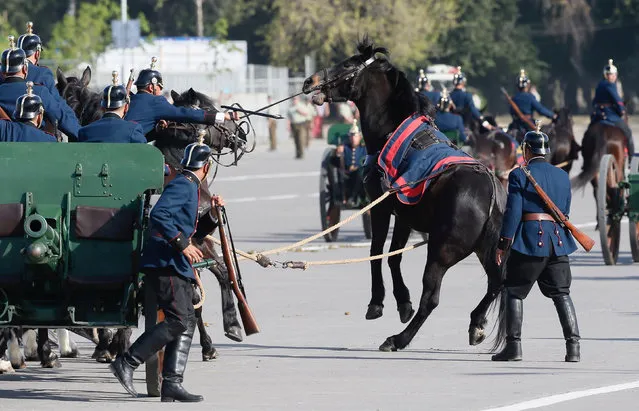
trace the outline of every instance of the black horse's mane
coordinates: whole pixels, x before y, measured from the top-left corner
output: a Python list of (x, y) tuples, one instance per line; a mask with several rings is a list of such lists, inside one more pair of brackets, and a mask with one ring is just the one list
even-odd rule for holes
[(395, 91), (393, 96), (393, 100), (402, 103), (402, 105), (409, 104), (412, 106), (413, 112), (426, 115), (432, 118), (435, 116), (436, 108), (423, 94), (416, 92), (404, 72), (400, 70), (391, 63), (389, 59), (390, 53), (388, 49), (383, 47), (376, 47), (372, 41), (368, 36), (364, 36), (362, 40), (357, 44), (357, 50), (363, 62), (379, 53), (384, 56), (377, 59), (379, 70), (386, 72), (387, 76), (395, 85)]

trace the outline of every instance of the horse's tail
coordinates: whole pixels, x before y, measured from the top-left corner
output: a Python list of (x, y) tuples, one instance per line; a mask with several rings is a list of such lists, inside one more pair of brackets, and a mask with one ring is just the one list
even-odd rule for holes
[[(491, 202), (490, 213), (485, 226), (482, 241), (490, 245), (484, 248), (484, 253), (481, 260), (487, 272), (489, 284), (489, 288), (497, 283), (498, 289), (502, 290), (506, 274), (505, 264), (498, 265), (495, 258), (498, 246), (503, 216), (506, 206), (506, 194), (502, 185), (497, 182), (495, 177), (489, 174), (493, 190), (493, 201)], [(497, 327), (498, 330), (493, 342), (493, 350), (499, 348), (505, 341), (505, 328), (504, 309), (505, 305), (502, 298), (498, 301), (496, 297), (491, 304), (489, 311), (492, 312), (497, 304), (499, 304), (499, 311)]]
[(583, 141), (584, 146), (588, 141), (594, 143), (595, 149), (591, 151), (592, 155), (587, 159), (582, 147), (582, 155), (584, 158), (584, 164), (582, 170), (579, 175), (571, 179), (572, 190), (576, 190), (582, 188), (596, 176), (602, 156), (603, 146), (603, 141), (598, 141), (601, 140), (598, 134), (593, 127), (588, 127), (584, 136)]

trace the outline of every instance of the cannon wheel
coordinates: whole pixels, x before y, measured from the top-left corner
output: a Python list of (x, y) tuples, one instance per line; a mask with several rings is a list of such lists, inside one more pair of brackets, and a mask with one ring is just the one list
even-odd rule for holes
[(604, 259), (606, 265), (615, 265), (618, 258), (620, 238), (620, 219), (612, 217), (617, 213), (624, 210), (617, 209), (623, 205), (620, 196), (619, 181), (617, 181), (617, 168), (613, 155), (607, 154), (603, 156), (600, 164), (597, 194), (597, 220), (599, 229), (601, 246)]
[[(324, 152), (320, 174), (319, 187), (319, 199), (321, 226), (323, 231), (340, 221), (341, 210), (340, 205), (335, 203), (333, 192), (336, 188), (329, 176), (329, 167), (328, 160), (333, 153), (334, 149), (329, 147)], [(332, 242), (337, 241), (339, 229), (337, 229), (323, 236), (327, 242)]]
[[(633, 222), (631, 219), (629, 222), (629, 228), (630, 242), (632, 257), (634, 262), (639, 262), (639, 222)], [(630, 174), (639, 174), (639, 157), (633, 157), (630, 166)]]
[(362, 215), (364, 232), (366, 240), (367, 239), (372, 239), (372, 222), (370, 210), (368, 211)]

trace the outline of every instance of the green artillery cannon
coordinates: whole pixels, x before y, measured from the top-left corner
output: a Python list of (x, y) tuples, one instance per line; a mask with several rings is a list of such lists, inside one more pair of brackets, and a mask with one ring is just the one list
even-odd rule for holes
[(163, 155), (154, 147), (142, 144), (50, 143), (0, 143), (0, 258), (0, 326), (63, 327), (138, 326), (138, 305), (136, 301), (139, 285), (138, 263), (145, 236), (151, 195), (163, 191)]

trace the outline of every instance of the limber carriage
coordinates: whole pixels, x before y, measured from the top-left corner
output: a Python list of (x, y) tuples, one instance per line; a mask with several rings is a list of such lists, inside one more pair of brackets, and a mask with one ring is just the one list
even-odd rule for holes
[[(326, 148), (322, 156), (319, 186), (319, 200), (321, 224), (322, 231), (338, 223), (340, 219), (342, 209), (354, 209), (347, 204), (346, 201), (352, 194), (347, 192), (344, 176), (344, 172), (343, 168), (339, 163), (337, 155), (337, 146), (344, 143), (347, 139), (351, 124), (333, 124), (328, 131), (328, 141), (329, 147)], [(372, 236), (372, 232), (370, 212), (362, 214), (365, 238), (370, 239)], [(324, 235), (325, 240), (330, 243), (338, 240), (339, 228), (331, 232)]]
[(139, 309), (136, 300), (139, 289), (138, 263), (146, 231), (151, 195), (161, 193), (163, 186), (163, 156), (157, 148), (142, 144), (112, 144), (0, 143), (0, 326), (55, 327), (118, 327), (137, 326)]

